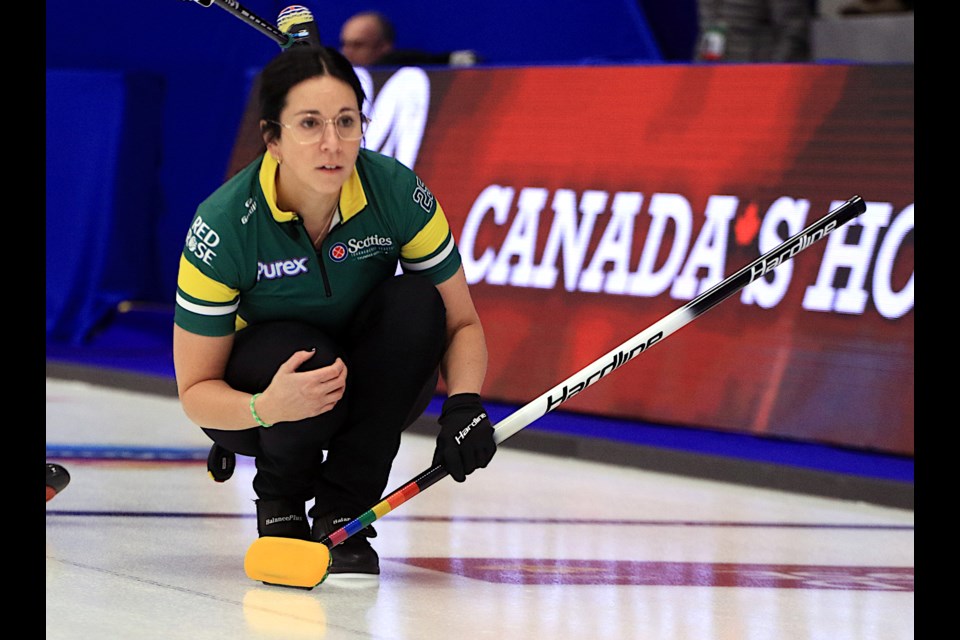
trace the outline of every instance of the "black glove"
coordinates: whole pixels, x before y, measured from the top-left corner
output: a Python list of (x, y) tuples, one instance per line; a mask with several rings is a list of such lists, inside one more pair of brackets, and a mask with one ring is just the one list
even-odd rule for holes
[(433, 465), (441, 464), (456, 482), (464, 482), (467, 476), (477, 469), (486, 467), (495, 454), (497, 446), (493, 438), (493, 427), (481, 402), (479, 394), (473, 393), (461, 393), (448, 397), (444, 402), (439, 420), (441, 426), (433, 459)]

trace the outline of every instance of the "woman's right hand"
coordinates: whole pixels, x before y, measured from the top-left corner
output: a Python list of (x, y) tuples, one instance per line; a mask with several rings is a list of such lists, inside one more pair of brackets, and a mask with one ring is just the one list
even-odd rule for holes
[(344, 396), (347, 374), (347, 367), (340, 357), (330, 365), (307, 371), (296, 371), (299, 367), (314, 355), (314, 351), (298, 351), (279, 367), (270, 384), (257, 399), (256, 408), (258, 415), (269, 424), (288, 421), (296, 421), (329, 412)]

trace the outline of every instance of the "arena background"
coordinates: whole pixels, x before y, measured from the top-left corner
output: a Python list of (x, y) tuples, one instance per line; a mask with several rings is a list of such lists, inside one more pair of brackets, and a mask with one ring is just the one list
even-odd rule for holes
[[(866, 199), (869, 211), (839, 234), (805, 251), (776, 279), (736, 296), (563, 407), (563, 413), (635, 421), (638, 433), (662, 426), (673, 445), (693, 434), (739, 433), (773, 443), (828, 445), (908, 463), (911, 483), (914, 448), (913, 177), (913, 64), (696, 65), (678, 62), (692, 33), (690, 3), (677, 3), (674, 13), (647, 11), (646, 3), (609, 2), (598, 12), (571, 2), (545, 13), (537, 3), (490, 3), (467, 28), (443, 3), (381, 3), (397, 20), (402, 46), (477, 49), (488, 62), (479, 68), (380, 70), (365, 75), (377, 129), (367, 143), (410, 164), (440, 200), (459, 239), (472, 241), (465, 259), (492, 353), (486, 396), (508, 408), (530, 400), (776, 244), (795, 223), (811, 222), (854, 194)], [(48, 31), (65, 35), (47, 43), (47, 360), (96, 361), (169, 377), (169, 317), (180, 244), (196, 204), (258, 150), (248, 106), (258, 68), (278, 51), (273, 43), (217, 7), (155, 0), (142, 6), (141, 32), (118, 58), (117, 39), (128, 38), (128, 18), (113, 1), (79, 8), (56, 1), (48, 3)], [(317, 16), (321, 34), (336, 34), (344, 18), (368, 5), (306, 6)], [(125, 322), (149, 333), (137, 347), (103, 344)], [(551, 245), (551, 232), (573, 219), (587, 232), (577, 244)], [(648, 276), (658, 272), (663, 284), (647, 292), (635, 277), (644, 256)], [(243, 5), (269, 19), (286, 4), (252, 1)], [(659, 242), (646, 246), (656, 219), (658, 223)], [(594, 423), (580, 429), (587, 436), (605, 431)]]

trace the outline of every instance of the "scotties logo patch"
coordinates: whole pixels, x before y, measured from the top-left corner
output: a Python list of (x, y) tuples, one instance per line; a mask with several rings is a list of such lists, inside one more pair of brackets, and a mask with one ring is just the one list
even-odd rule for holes
[(348, 253), (346, 245), (340, 241), (330, 247), (329, 254), (330, 258), (335, 262), (341, 262), (346, 259)]

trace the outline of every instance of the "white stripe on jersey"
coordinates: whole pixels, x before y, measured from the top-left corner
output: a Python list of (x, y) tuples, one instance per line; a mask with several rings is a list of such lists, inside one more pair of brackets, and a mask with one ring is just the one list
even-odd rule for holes
[(239, 300), (230, 306), (214, 307), (199, 305), (191, 302), (185, 299), (177, 292), (176, 299), (177, 304), (186, 310), (200, 315), (211, 316), (218, 316), (227, 315), (236, 311), (239, 306)]
[(450, 255), (454, 249), (455, 245), (454, 240), (452, 235), (450, 235), (446, 246), (434, 257), (422, 262), (408, 262), (401, 259), (401, 264), (405, 270), (412, 271), (417, 271), (426, 270), (440, 263)]

